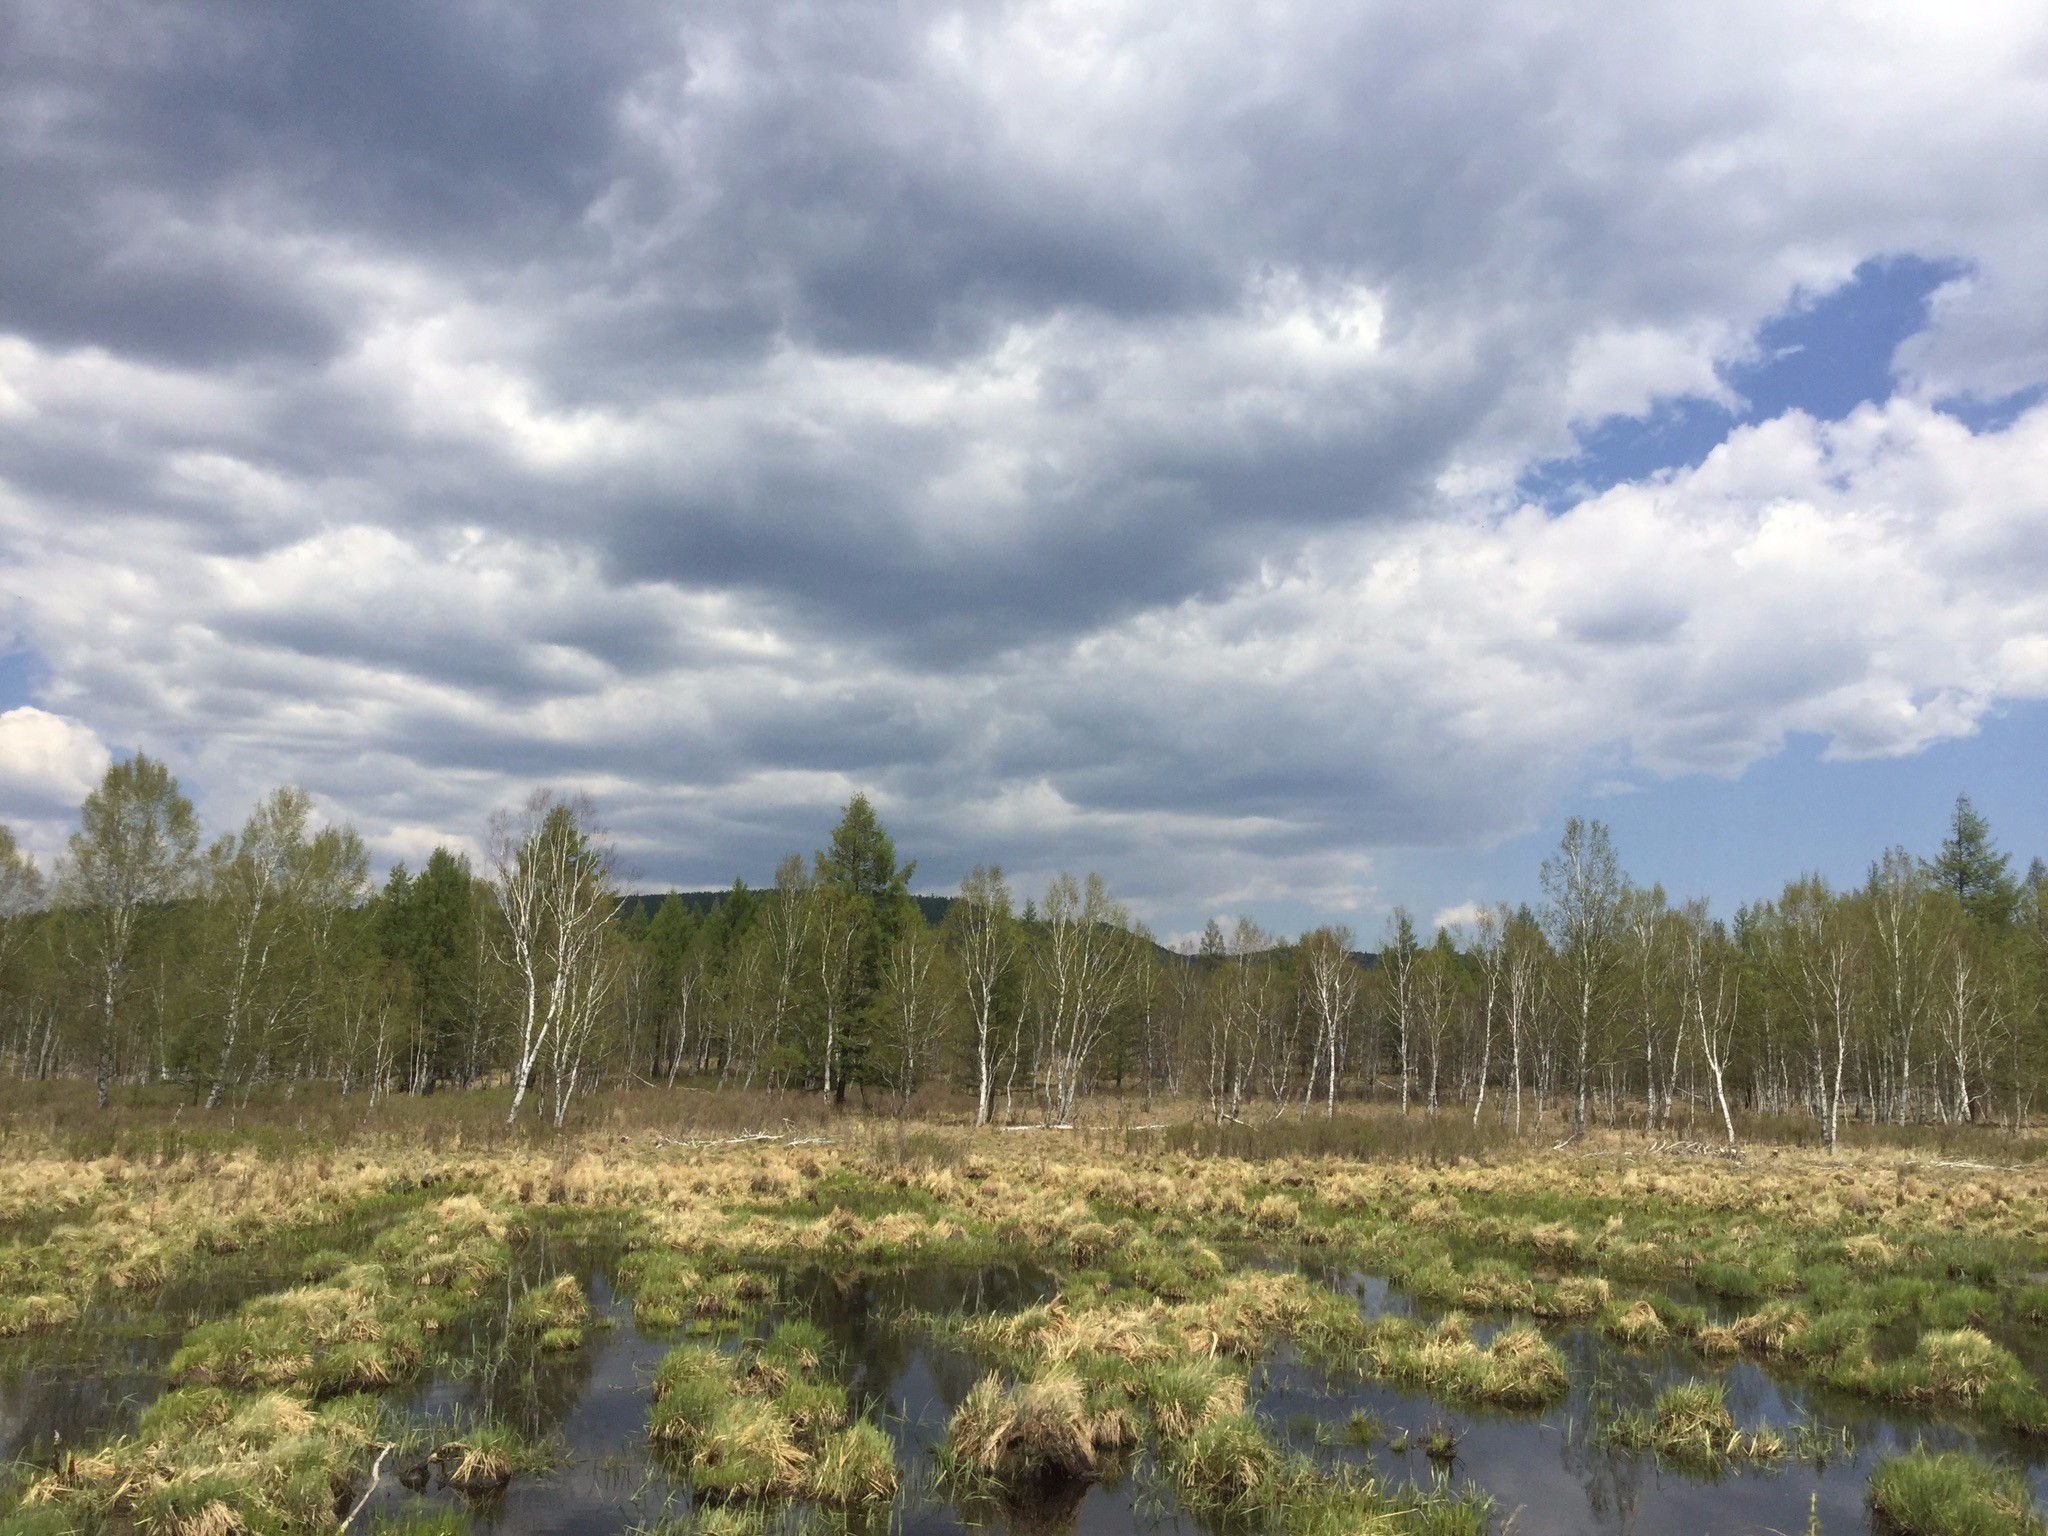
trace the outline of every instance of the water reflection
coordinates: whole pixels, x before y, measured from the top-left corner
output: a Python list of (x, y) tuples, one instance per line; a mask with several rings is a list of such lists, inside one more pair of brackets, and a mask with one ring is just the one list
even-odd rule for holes
[(132, 1431), (140, 1414), (166, 1387), (168, 1365), (187, 1329), (233, 1313), (246, 1299), (300, 1282), (307, 1255), (315, 1246), (367, 1240), (368, 1228), (348, 1222), (284, 1233), (271, 1244), (178, 1273), (155, 1292), (118, 1292), (102, 1284), (88, 1297), (81, 1321), (70, 1327), (0, 1340), (0, 1462), (46, 1466), (62, 1451)]
[[(1776, 1379), (1746, 1360), (1713, 1372), (1682, 1347), (1625, 1353), (1591, 1328), (1552, 1330), (1573, 1382), (1567, 1401), (1540, 1415), (1460, 1410), (1372, 1381), (1330, 1377), (1283, 1348), (1255, 1366), (1250, 1400), (1278, 1438), (1322, 1463), (1367, 1466), (1392, 1484), (1473, 1483), (1495, 1496), (1499, 1525), (1521, 1535), (1796, 1532), (1813, 1506), (1829, 1532), (1869, 1530), (1863, 1491), (1876, 1456), (1911, 1443), (1980, 1449), (2025, 1467), (2038, 1490), (2048, 1495), (2048, 1456), (2041, 1447), (1931, 1417), (1890, 1413), (1821, 1385)], [(425, 1507), (463, 1507), (480, 1530), (532, 1536), (625, 1531), (691, 1509), (687, 1480), (649, 1448), (644, 1430), (653, 1370), (678, 1336), (642, 1332), (610, 1280), (620, 1252), (602, 1242), (563, 1243), (542, 1232), (520, 1246), (499, 1291), (443, 1338), (430, 1375), (389, 1399), (396, 1414), (430, 1420), (488, 1417), (560, 1448), (554, 1473), (523, 1477), (479, 1503), (390, 1465), (361, 1518), (400, 1517)], [(833, 1341), (851, 1401), (873, 1414), (897, 1444), (905, 1488), (876, 1536), (950, 1536), (968, 1527), (1028, 1536), (1194, 1535), (1142, 1464), (1121, 1480), (1045, 1485), (1015, 1499), (957, 1506), (932, 1484), (930, 1453), (983, 1368), (924, 1322), (933, 1315), (1011, 1312), (1053, 1295), (1052, 1276), (1025, 1266), (924, 1266), (890, 1270), (799, 1268), (777, 1274), (776, 1300), (757, 1331), (790, 1314), (812, 1318)], [(82, 1327), (0, 1343), (0, 1455), (46, 1460), (59, 1449), (126, 1431), (163, 1386), (166, 1364), (188, 1326), (229, 1313), (247, 1297), (296, 1281), (303, 1256), (285, 1250), (226, 1262), (145, 1299), (98, 1297)], [(1667, 1384), (1714, 1373), (1726, 1383), (1728, 1408), (1744, 1427), (1816, 1422), (1847, 1433), (1831, 1457), (1703, 1474), (1602, 1446), (1594, 1427), (1618, 1410), (1647, 1408)], [(574, 1274), (589, 1292), (597, 1325), (580, 1350), (544, 1355), (506, 1326), (518, 1294), (561, 1273)], [(1433, 1316), (1376, 1276), (1331, 1270), (1314, 1277), (1353, 1298), (1365, 1316)], [(1423, 1445), (1433, 1427), (1456, 1449), (1432, 1464)]]
[[(1880, 1455), (1915, 1444), (1978, 1450), (2024, 1466), (2038, 1491), (2048, 1492), (2048, 1456), (2038, 1444), (1924, 1416), (1878, 1412), (1869, 1401), (1819, 1385), (1777, 1381), (1749, 1360), (1715, 1370), (1679, 1346), (1625, 1352), (1590, 1328), (1548, 1331), (1565, 1357), (1572, 1387), (1564, 1403), (1540, 1414), (1452, 1410), (1426, 1396), (1356, 1379), (1333, 1379), (1283, 1347), (1253, 1373), (1253, 1403), (1293, 1446), (1323, 1462), (1362, 1461), (1392, 1483), (1430, 1484), (1444, 1469), (1431, 1467), (1422, 1445), (1430, 1427), (1442, 1424), (1458, 1441), (1450, 1480), (1477, 1484), (1496, 1498), (1500, 1521), (1521, 1536), (1572, 1536), (1585, 1531), (1641, 1536), (1670, 1531), (1715, 1536), (1803, 1530), (1811, 1507), (1829, 1532), (1870, 1530), (1865, 1491), (1871, 1466)], [(1608, 1449), (1595, 1434), (1596, 1425), (1623, 1409), (1647, 1409), (1666, 1385), (1711, 1375), (1726, 1383), (1728, 1408), (1742, 1427), (1823, 1425), (1836, 1432), (1830, 1456), (1757, 1466), (1678, 1470), (1647, 1454)], [(1324, 1281), (1357, 1298), (1365, 1315), (1416, 1315), (1416, 1309), (1375, 1276), (1330, 1274)], [(1378, 1428), (1368, 1447), (1350, 1443), (1339, 1432), (1355, 1415)]]

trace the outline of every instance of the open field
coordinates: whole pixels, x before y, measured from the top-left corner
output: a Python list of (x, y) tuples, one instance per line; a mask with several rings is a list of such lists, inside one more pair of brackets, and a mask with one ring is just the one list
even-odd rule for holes
[(1245, 1133), (1247, 1156), (1220, 1155), (1190, 1126), (1012, 1133), (838, 1115), (792, 1100), (771, 1139), (740, 1139), (762, 1108), (691, 1094), (536, 1143), (447, 1098), (439, 1115), (348, 1126), (322, 1106), (274, 1106), (229, 1124), (131, 1109), (108, 1127), (20, 1104), (0, 1149), (0, 1425), (12, 1460), (0, 1532), (296, 1533), (417, 1524), (539, 1529), (573, 1511), (580, 1528), (956, 1525), (1063, 1531), (1096, 1499), (1090, 1520), (1297, 1532), (1655, 1529), (1666, 1514), (1715, 1530), (1819, 1529), (2036, 1530), (2029, 1487), (2048, 1462), (2048, 1172), (2027, 1142), (1986, 1139), (1966, 1157), (1913, 1148), (1755, 1147), (1742, 1163), (1615, 1134), (1570, 1146), (1433, 1148), (1427, 1132), (1370, 1119)]

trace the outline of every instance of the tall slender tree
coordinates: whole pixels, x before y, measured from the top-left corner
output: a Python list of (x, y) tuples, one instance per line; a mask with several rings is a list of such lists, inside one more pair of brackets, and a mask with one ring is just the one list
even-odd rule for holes
[(962, 882), (960, 896), (946, 915), (945, 928), (956, 954), (967, 1014), (973, 1034), (972, 1048), (976, 1094), (975, 1125), (987, 1125), (992, 1115), (1000, 1028), (996, 1010), (1005, 979), (1014, 964), (1018, 943), (1010, 893), (1000, 866), (976, 866)]
[(1967, 794), (1959, 794), (1951, 818), (1949, 831), (1936, 858), (1928, 866), (1933, 882), (1953, 893), (1971, 919), (1989, 928), (2003, 929), (2017, 917), (2020, 895), (2018, 883), (2010, 873), (2010, 856), (1994, 847), (1988, 821), (1978, 812)]
[(95, 1072), (96, 1102), (105, 1110), (118, 1057), (121, 1010), (127, 1000), (141, 927), (190, 892), (197, 869), (199, 823), (193, 808), (164, 764), (139, 752), (132, 759), (112, 764), (80, 808), (81, 829), (69, 839), (69, 855), (59, 875), (59, 901), (74, 914), (83, 965), (91, 979), (99, 1025)]
[(826, 991), (827, 1024), (823, 1066), (825, 1094), (843, 1105), (850, 1082), (861, 1074), (871, 1038), (884, 958), (902, 931), (912, 907), (907, 885), (915, 872), (915, 862), (898, 866), (894, 843), (865, 794), (856, 793), (847, 804), (826, 848), (816, 855), (816, 877), (828, 898), (820, 918), (820, 984)]
[(1626, 885), (1605, 824), (1576, 817), (1568, 819), (1558, 850), (1541, 867), (1541, 881), (1547, 901), (1546, 919), (1563, 982), (1563, 1004), (1569, 1017), (1574, 1051), (1574, 1129), (1582, 1134), (1587, 1128), (1592, 1045), (1611, 1002), (1609, 991), (1620, 962), (1622, 900)]
[(1304, 1096), (1304, 1109), (1314, 1100), (1319, 1074), (1323, 1080), (1327, 1118), (1333, 1119), (1338, 1082), (1343, 1069), (1343, 1048), (1357, 1011), (1362, 973), (1352, 955), (1353, 936), (1349, 927), (1321, 927), (1304, 936), (1301, 945), (1301, 982), (1304, 1010), (1311, 1022), (1315, 1048)]
[[(517, 817), (503, 813), (493, 818), (490, 845), (496, 897), (502, 911), (502, 959), (516, 979), (517, 1005), (512, 1099), (506, 1123), (515, 1121), (544, 1052), (563, 1039), (584, 1040), (591, 1015), (607, 1000), (610, 977), (603, 944), (616, 906), (616, 852), (596, 827), (594, 809), (586, 798), (560, 799), (546, 789), (533, 793)], [(557, 1121), (568, 1102), (558, 1089)]]

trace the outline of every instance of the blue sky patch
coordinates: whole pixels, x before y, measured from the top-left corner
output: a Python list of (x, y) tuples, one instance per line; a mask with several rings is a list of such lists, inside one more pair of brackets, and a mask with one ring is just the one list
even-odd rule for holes
[[(1520, 482), (1523, 496), (1555, 509), (1624, 482), (1643, 479), (1659, 471), (1695, 467), (1741, 422), (1769, 420), (1795, 408), (1823, 421), (1840, 420), (1864, 402), (1884, 402), (1893, 392), (1892, 360), (1899, 344), (1925, 327), (1930, 294), (1964, 270), (1957, 264), (1902, 256), (1864, 261), (1842, 287), (1813, 299), (1800, 298), (1758, 331), (1754, 361), (1720, 367), (1718, 376), (1748, 404), (1739, 414), (1713, 401), (1690, 397), (1660, 401), (1645, 417), (1609, 417), (1579, 430), (1580, 453), (1538, 466)], [(1992, 421), (2007, 402), (1977, 409), (1981, 420)]]
[(31, 650), (22, 649), (0, 654), (0, 712), (34, 703), (36, 691), (46, 679), (48, 670), (41, 657)]

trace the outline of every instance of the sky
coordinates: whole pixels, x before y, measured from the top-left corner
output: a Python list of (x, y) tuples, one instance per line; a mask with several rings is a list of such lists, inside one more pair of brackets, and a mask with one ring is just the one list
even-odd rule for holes
[(1572, 814), (1608, 821), (1629, 873), (1730, 910), (1809, 870), (1850, 882), (1889, 844), (1931, 852), (1964, 790), (2023, 864), (2048, 837), (2048, 10), (2009, 3), (1230, 3), (507, 5), (368, 0), (342, 7), (20, 0), (0, 12), (0, 818), (51, 861), (105, 765), (138, 749), (166, 759), (216, 831), (284, 781), (363, 830), (380, 864), (480, 842), (487, 816), (541, 786), (590, 793), (642, 889), (765, 880), (783, 852), (817, 847), (851, 794), (868, 793), (931, 892), (994, 860), (1030, 892), (1060, 869), (1095, 870), (1163, 936), (1241, 911), (1282, 932), (1337, 920), (1371, 942), (1397, 903), (1428, 919), (1537, 894), (1537, 868)]

